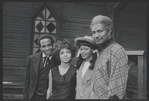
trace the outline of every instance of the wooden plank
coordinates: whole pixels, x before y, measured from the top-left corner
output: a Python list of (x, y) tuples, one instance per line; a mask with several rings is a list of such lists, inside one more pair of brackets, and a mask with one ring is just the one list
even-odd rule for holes
[[(144, 74), (143, 78), (144, 82), (143, 81), (144, 85), (143, 83), (144, 90), (143, 88), (144, 94), (144, 99), (146, 99), (147, 96), (146, 97), (145, 95), (147, 95), (146, 84), (147, 84), (147, 73), (146, 64), (147, 66), (146, 61), (146, 57), (142, 56), (145, 57), (142, 59), (144, 59), (143, 63), (144, 61), (143, 66), (143, 74)], [(145, 54), (144, 53), (144, 55), (145, 55)]]
[(32, 9), (32, 3), (28, 2), (8, 2), (10, 3), (5, 3), (3, 7), (3, 8), (5, 12), (2, 13), (5, 15), (9, 15), (20, 16), (24, 17), (22, 16), (26, 17), (30, 17), (29, 16), (32, 12), (31, 7)]
[(3, 94), (3, 99), (23, 99), (23, 94)]
[(4, 86), (12, 86), (10, 85), (17, 86), (22, 86), (24, 84), (21, 82), (3, 82), (3, 86), (5, 88)]
[(14, 67), (11, 67), (7, 68), (3, 68), (3, 75), (8, 75), (9, 73), (9, 76), (15, 76), (13, 75), (18, 76), (24, 76), (25, 74), (25, 68), (21, 68), (17, 67), (19, 68)]
[(88, 29), (89, 31), (90, 29), (89, 24), (76, 23), (64, 22), (62, 25), (62, 29), (66, 29), (66, 31), (68, 27), (69, 30), (76, 30), (80, 31)]
[(27, 36), (25, 31), (21, 31), (21, 35), (19, 31), (15, 31), (17, 32), (5, 32), (5, 34), (3, 34), (3, 39), (9, 39), (22, 40), (28, 40), (28, 34)]
[(145, 95), (144, 93), (144, 89), (143, 84), (144, 86), (143, 82), (144, 84), (143, 78), (144, 80), (143, 76), (144, 78), (143, 74), (144, 76), (143, 71), (143, 56), (138, 56), (138, 99), (143, 99)]
[(12, 83), (18, 82), (22, 82), (22, 84), (24, 80), (24, 76), (19, 75), (21, 76), (14, 76), (16, 75), (12, 76), (13, 75), (9, 76), (5, 75), (3, 77), (3, 82), (14, 82)]
[(16, 66), (17, 67), (24, 68), (26, 64), (26, 59), (16, 58), (3, 58), (3, 66), (6, 67), (12, 67), (12, 68)]
[[(23, 58), (25, 59), (23, 60), (27, 60), (27, 56), (28, 54), (27, 53), (19, 52), (18, 53), (16, 52), (12, 53), (8, 52), (10, 53), (4, 52), (6, 53), (3, 53), (4, 58), (9, 58), (7, 57), (11, 58), (15, 58), (13, 57), (18, 58)], [(27, 61), (25, 61), (25, 62), (26, 62)]]
[(91, 19), (82, 19), (76, 18), (78, 19), (74, 18), (68, 18), (70, 19), (66, 18), (68, 19), (64, 18), (63, 18), (61, 22), (63, 23), (68, 22), (72, 23), (83, 24), (87, 26), (89, 26), (91, 22)]
[(130, 101), (133, 99), (138, 99), (137, 93), (139, 92), (129, 91), (127, 91), (126, 98), (127, 99), (132, 99)]
[[(65, 18), (69, 18), (84, 19), (91, 19), (96, 15), (100, 14), (104, 14), (105, 16), (106, 12), (106, 6), (95, 6), (79, 3), (63, 3), (62, 6), (63, 11), (62, 15), (63, 13), (62, 17)], [(107, 3), (103, 3), (104, 5)], [(96, 1), (95, 3), (97, 3)]]
[(142, 50), (138, 51), (126, 51), (126, 54), (129, 55), (143, 55), (144, 53), (144, 51)]
[(3, 83), (3, 89), (23, 89), (23, 82), (9, 82), (12, 84), (9, 84), (9, 85), (4, 82)]
[(137, 96), (138, 90), (131, 89), (127, 89), (127, 92), (132, 92), (136, 93)]

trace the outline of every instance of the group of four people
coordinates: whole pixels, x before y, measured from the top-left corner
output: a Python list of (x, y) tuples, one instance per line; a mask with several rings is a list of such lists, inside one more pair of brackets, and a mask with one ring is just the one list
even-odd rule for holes
[[(90, 27), (93, 36), (87, 36), (75, 38), (75, 44), (67, 39), (57, 42), (54, 49), (54, 42), (53, 38), (49, 35), (45, 34), (46, 35), (41, 35), (38, 39), (38, 43), (40, 47), (41, 52), (32, 55), (28, 57), (23, 93), (24, 99), (124, 99), (126, 91), (127, 82), (128, 76), (128, 58), (125, 51), (123, 47), (116, 42), (114, 40), (112, 31), (113, 27), (113, 22), (109, 17), (101, 15), (97, 15), (92, 19)], [(77, 64), (75, 66), (71, 64), (72, 59), (76, 54), (76, 49), (75, 45), (79, 48)], [(48, 63), (47, 60), (51, 60)]]

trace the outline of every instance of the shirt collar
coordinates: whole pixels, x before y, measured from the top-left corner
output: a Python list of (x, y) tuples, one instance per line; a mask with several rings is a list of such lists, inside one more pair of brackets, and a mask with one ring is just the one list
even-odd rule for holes
[(104, 43), (100, 45), (102, 46), (100, 47), (101, 49), (102, 50), (109, 46), (110, 45), (114, 43), (115, 43), (114, 39), (112, 38), (108, 40)]
[[(42, 55), (43, 58), (46, 57), (46, 56), (43, 52)], [(50, 55), (49, 57), (51, 60), (52, 56), (52, 55)]]

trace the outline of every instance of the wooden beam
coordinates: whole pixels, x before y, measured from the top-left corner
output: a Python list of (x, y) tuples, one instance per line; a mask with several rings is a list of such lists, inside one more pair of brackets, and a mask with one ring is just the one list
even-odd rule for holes
[(139, 56), (144, 54), (144, 51), (142, 50), (138, 51), (126, 51), (126, 54), (129, 55), (139, 55)]
[(138, 99), (144, 99), (145, 94), (144, 93), (144, 89), (145, 91), (144, 86), (144, 80), (143, 76), (144, 78), (143, 65), (143, 56), (138, 56)]
[(138, 51), (126, 51), (127, 56), (128, 55), (132, 55), (137, 56), (137, 63), (138, 61), (137, 65), (138, 63), (137, 69), (138, 67), (138, 72), (137, 76), (138, 80), (137, 83), (138, 81), (138, 86), (137, 90), (138, 88), (137, 92), (138, 90), (137, 94), (137, 98), (140, 99), (145, 99), (146, 97), (146, 71), (147, 73), (146, 68), (146, 59), (144, 57), (144, 51), (142, 50)]

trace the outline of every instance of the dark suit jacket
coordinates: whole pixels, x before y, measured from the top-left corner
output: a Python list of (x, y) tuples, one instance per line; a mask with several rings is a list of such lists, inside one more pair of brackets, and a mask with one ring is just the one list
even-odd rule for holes
[[(40, 59), (42, 59), (42, 55), (41, 55), (42, 53), (40, 52), (35, 54), (34, 54), (28, 57), (27, 62), (26, 69), (26, 73), (24, 82), (23, 95), (24, 99), (31, 99), (34, 93), (37, 83), (40, 65)], [(49, 68), (49, 70), (55, 66), (59, 65), (60, 63), (56, 58), (55, 56), (52, 56), (51, 61), (47, 68)]]

